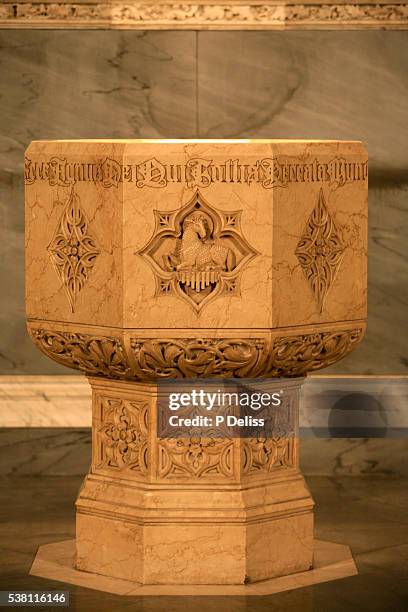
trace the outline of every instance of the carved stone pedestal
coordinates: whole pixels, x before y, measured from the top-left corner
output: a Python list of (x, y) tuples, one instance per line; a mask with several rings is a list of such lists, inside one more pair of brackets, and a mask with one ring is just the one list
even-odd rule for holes
[[(129, 382), (118, 382), (90, 378), (93, 394), (93, 455), (92, 466), (77, 500), (77, 568), (146, 584), (242, 584), (307, 570), (312, 566), (313, 546), (313, 503), (298, 466), (298, 438), (289, 434), (276, 439), (221, 438), (156, 439), (157, 385)], [(283, 388), (291, 403), (287, 410), (296, 419), (299, 382), (288, 381)], [(278, 381), (275, 388), (283, 387)]]
[(296, 390), (305, 374), (336, 362), (354, 349), (364, 335), (366, 312), (367, 157), (361, 143), (328, 141), (100, 141), (33, 142), (28, 149), (25, 167), (26, 195), (26, 296), (28, 329), (34, 342), (50, 358), (88, 374), (93, 391), (93, 463), (77, 501), (76, 575), (82, 570), (141, 585), (243, 585), (309, 570), (313, 562), (313, 503), (299, 471), (297, 425), (298, 398), (294, 405), (294, 436), (208, 439), (195, 436), (178, 440), (157, 438), (157, 382), (168, 379), (280, 378), (279, 388)]

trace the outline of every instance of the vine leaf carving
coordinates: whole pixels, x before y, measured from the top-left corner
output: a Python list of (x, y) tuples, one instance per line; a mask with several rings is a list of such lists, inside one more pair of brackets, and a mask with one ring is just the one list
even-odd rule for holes
[(53, 237), (47, 248), (53, 264), (68, 297), (72, 312), (74, 312), (75, 303), (79, 294), (84, 287), (89, 276), (101, 251), (98, 247), (89, 229), (89, 223), (85, 214), (81, 207), (79, 197), (72, 188), (67, 202)]
[(59, 363), (84, 372), (89, 375), (101, 375), (113, 378), (126, 378), (130, 371), (126, 356), (120, 340), (116, 338), (67, 332), (55, 332), (39, 329), (31, 330), (33, 339), (42, 352)]
[(231, 377), (235, 378), (293, 376), (302, 376), (309, 372), (333, 364), (353, 350), (363, 336), (363, 329), (358, 328), (345, 330), (329, 331), (292, 336), (274, 337), (270, 343), (266, 338), (240, 339), (227, 338), (185, 339), (131, 339), (131, 347), (136, 360), (135, 373), (137, 378), (149, 380), (168, 378), (192, 378)]
[(322, 312), (325, 299), (340, 266), (344, 253), (345, 248), (333, 219), (328, 209), (321, 188), (318, 201), (310, 216), (299, 241), (295, 252), (305, 277), (309, 284), (317, 302), (320, 312)]
[(204, 338), (200, 339), (178, 338), (130, 338), (129, 356), (119, 338), (87, 334), (47, 330), (30, 326), (29, 331), (36, 345), (49, 357), (62, 364), (82, 371), (89, 375), (123, 379), (152, 381), (167, 378), (205, 378), (220, 377), (237, 378), (291, 376), (303, 376), (309, 371), (314, 371), (332, 364), (351, 352), (363, 337), (363, 327), (323, 331), (311, 334), (243, 339), (225, 338)]
[(264, 339), (251, 339), (247, 340), (231, 339), (210, 339), (179, 339), (165, 340), (147, 339), (139, 341), (135, 339), (131, 339), (131, 346), (134, 351), (140, 371), (141, 377), (152, 375), (157, 378), (224, 377), (245, 377), (254, 372), (259, 361), (264, 345)]

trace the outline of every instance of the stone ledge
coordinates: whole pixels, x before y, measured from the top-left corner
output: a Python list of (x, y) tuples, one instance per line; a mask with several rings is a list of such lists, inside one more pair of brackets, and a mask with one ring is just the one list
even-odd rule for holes
[(318, 0), (304, 0), (300, 2), (289, 2), (261, 0), (226, 0), (219, 2), (212, 0), (199, 0), (174, 4), (169, 2), (100, 0), (65, 0), (53, 1), (5, 0), (0, 7), (0, 24), (1, 28), (102, 29), (168, 30), (178, 29), (219, 30), (346, 29), (408, 29), (408, 5), (398, 0), (392, 2), (385, 0), (375, 3), (370, 0), (364, 2), (327, 0), (323, 2)]
[(141, 585), (127, 580), (117, 579), (81, 571), (75, 569), (75, 540), (67, 540), (40, 546), (30, 571), (31, 575), (37, 576), (70, 584), (120, 595), (135, 596), (203, 596), (236, 595), (246, 596), (253, 595), (267, 595), (357, 575), (358, 572), (349, 547), (344, 545), (319, 540), (315, 540), (314, 557), (314, 569), (287, 576), (280, 577), (252, 584), (237, 585)]
[(91, 392), (89, 384), (84, 376), (57, 376), (18, 375), (14, 376), (0, 376), (0, 427), (91, 427)]
[[(362, 402), (362, 410), (370, 410), (376, 418), (376, 410), (385, 420), (385, 424), (388, 429), (408, 429), (408, 413), (406, 409), (408, 398), (408, 376), (350, 376), (312, 375), (307, 378), (303, 387), (300, 414), (300, 425), (307, 437), (331, 437), (320, 432), (328, 426), (330, 414), (333, 420), (334, 410), (340, 411), (345, 408), (348, 401), (353, 403), (352, 408), (356, 412), (356, 402)], [(85, 377), (79, 375), (55, 376), (17, 376), (0, 376), (0, 427), (74, 427), (78, 428), (91, 427), (91, 389)], [(381, 418), (373, 421), (373, 426), (382, 426)]]

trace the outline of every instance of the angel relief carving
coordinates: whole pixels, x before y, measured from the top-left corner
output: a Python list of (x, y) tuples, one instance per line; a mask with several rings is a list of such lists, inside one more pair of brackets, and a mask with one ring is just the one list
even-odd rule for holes
[(176, 295), (188, 302), (198, 316), (206, 304), (217, 296), (226, 295), (240, 296), (239, 286), (241, 274), (246, 265), (259, 253), (249, 245), (242, 233), (240, 226), (240, 218), (242, 211), (228, 212), (221, 212), (209, 205), (197, 191), (192, 199), (178, 211), (166, 212), (154, 211), (156, 223), (153, 235), (147, 245), (137, 253), (148, 261), (156, 277), (156, 296)]

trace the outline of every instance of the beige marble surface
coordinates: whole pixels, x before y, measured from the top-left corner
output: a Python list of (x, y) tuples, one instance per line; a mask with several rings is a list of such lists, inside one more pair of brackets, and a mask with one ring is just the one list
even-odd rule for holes
[[(408, 451), (407, 428), (407, 379), (379, 379), (372, 381), (365, 379), (350, 379), (314, 376), (309, 378), (303, 386), (300, 419), (300, 426), (304, 429), (301, 439), (300, 459), (303, 472), (308, 475), (333, 476), (360, 476), (374, 474), (399, 476), (407, 474), (407, 463), (405, 458)], [(0, 473), (21, 475), (85, 475), (91, 461), (91, 391), (84, 376), (46, 376), (42, 377), (12, 376), (1, 376), (0, 384)], [(359, 401), (364, 412), (368, 409), (374, 418), (372, 425), (383, 430), (385, 424), (390, 430), (387, 435), (394, 434), (401, 427), (399, 437), (359, 438), (328, 438), (326, 433), (332, 411), (344, 413), (350, 405), (360, 417)]]
[(406, 373), (408, 360), (405, 337), (407, 298), (406, 269), (407, 254), (406, 163), (406, 64), (408, 40), (406, 32), (199, 32), (55, 32), (3, 31), (0, 38), (0, 51), (3, 91), (0, 103), (3, 133), (0, 145), (0, 204), (2, 212), (0, 278), (4, 291), (0, 316), (0, 365), (2, 373), (66, 373), (64, 369), (41, 356), (26, 335), (23, 311), (23, 225), (22, 158), (25, 147), (34, 138), (124, 137), (223, 136), (313, 137), (358, 138), (366, 142), (370, 157), (369, 329), (362, 344), (331, 371), (353, 373)]
[(181, 585), (139, 585), (127, 580), (116, 578), (111, 578), (93, 573), (80, 571), (75, 568), (75, 540), (68, 540), (40, 546), (30, 571), (31, 575), (50, 579), (61, 582), (121, 595), (136, 596), (162, 595), (201, 596), (239, 595), (243, 596), (260, 595), (268, 595), (352, 576), (358, 574), (357, 569), (348, 546), (317, 540), (314, 544), (314, 564), (313, 569), (288, 576), (283, 576), (255, 584), (239, 585)]
[[(382, 432), (389, 430), (388, 435), (395, 436), (399, 429), (403, 430), (408, 428), (408, 414), (406, 410), (408, 399), (408, 378), (404, 376), (397, 377), (356, 377), (321, 375), (308, 376), (302, 388), (299, 421), (300, 427), (305, 430), (304, 437), (309, 438), (324, 436), (324, 431), (331, 427), (338, 427), (348, 425), (372, 427)], [(8, 376), (2, 375), (0, 379), (0, 428), (25, 427), (42, 427), (79, 428), (91, 426), (91, 390), (89, 384), (84, 376), (49, 376)], [(342, 444), (341, 440), (332, 440), (333, 445)], [(368, 412), (369, 420), (363, 420)], [(372, 444), (382, 444), (379, 440)]]
[[(293, 327), (310, 325), (313, 333), (320, 332), (320, 324), (356, 321), (356, 326), (363, 324), (366, 316), (367, 220), (367, 153), (361, 143), (326, 141), (186, 141), (85, 141), (34, 141), (26, 151), (26, 313), (29, 321), (83, 324), (110, 328), (151, 329), (154, 338), (169, 334), (168, 329), (245, 330), (282, 328), (294, 332)], [(203, 246), (199, 239), (189, 249), (227, 248), (236, 262), (232, 268), (236, 289), (217, 294), (218, 288), (198, 313), (174, 289), (166, 295), (158, 293), (156, 285), (169, 268), (162, 259), (175, 250), (174, 245), (166, 246), (164, 238), (158, 238), (153, 262), (141, 254), (162, 228), (156, 226), (156, 211), (163, 215), (184, 210), (195, 197), (201, 198), (209, 208), (225, 218), (238, 214), (241, 221), (234, 221), (235, 238), (218, 238), (222, 228), (214, 227), (214, 247)], [(80, 290), (67, 296), (68, 285), (55, 265), (54, 248), (60, 253), (65, 248), (55, 243), (71, 201), (86, 222), (86, 236), (91, 240), (96, 257)], [(131, 179), (115, 184), (110, 177), (106, 182), (70, 178), (62, 172), (61, 177), (47, 179), (36, 174), (35, 168), (65, 160), (61, 164), (101, 164), (107, 159), (134, 172)], [(203, 163), (218, 168), (237, 160), (242, 167), (255, 168), (246, 180), (242, 180), (244, 169), (228, 180), (217, 179), (216, 174), (198, 170), (195, 179), (181, 178), (172, 182), (168, 173), (161, 184), (147, 179), (139, 183), (136, 176), (151, 176), (140, 169), (155, 159), (156, 173), (172, 166), (188, 167)], [(322, 241), (326, 268), (318, 258), (316, 269), (302, 267), (297, 247), (312, 231)], [(351, 169), (347, 179), (345, 167), (336, 175), (328, 171), (334, 163), (348, 164)], [(323, 278), (324, 291), (319, 299), (314, 287)], [(176, 226), (176, 235), (184, 240), (184, 233)], [(313, 245), (304, 253), (313, 259)], [(267, 168), (256, 178), (258, 165)], [(272, 157), (278, 165), (279, 175), (272, 167)], [(221, 265), (210, 258), (206, 265)]]
[(0, 376), (0, 427), (91, 427), (91, 392), (85, 377), (75, 376), (20, 376)]
[[(95, 377), (90, 379), (92, 390), (92, 463), (76, 501), (76, 529), (77, 569), (146, 584), (244, 584), (309, 570), (313, 559), (313, 501), (299, 468), (297, 437), (288, 435), (281, 441), (274, 440), (256, 445), (244, 438), (220, 439), (191, 436), (176, 440), (157, 436), (158, 389), (156, 384), (115, 381)], [(290, 397), (286, 405), (292, 414), (298, 411), (299, 388), (303, 380), (279, 382)], [(287, 427), (295, 428), (296, 417), (285, 416), (291, 421)]]

